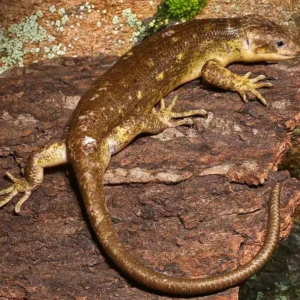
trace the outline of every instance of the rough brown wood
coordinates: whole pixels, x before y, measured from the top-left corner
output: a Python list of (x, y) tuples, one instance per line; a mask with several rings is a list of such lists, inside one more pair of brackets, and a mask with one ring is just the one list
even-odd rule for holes
[[(274, 182), (282, 181), (282, 217), (281, 238), (286, 238), (292, 226), (292, 213), (300, 198), (300, 184), (285, 172), (275, 173), (276, 168), (289, 144), (289, 130), (299, 122), (300, 93), (299, 61), (280, 64), (231, 67), (236, 72), (244, 73), (252, 70), (254, 75), (265, 74), (274, 85), (273, 89), (261, 90), (270, 105), (266, 108), (254, 100), (244, 105), (237, 94), (201, 88), (198, 79), (172, 93), (168, 100), (178, 93), (179, 99), (176, 110), (205, 108), (209, 113), (208, 119), (196, 119), (195, 126), (169, 129), (155, 137), (145, 136), (139, 138), (112, 159), (107, 178), (106, 194), (113, 221), (121, 239), (131, 251), (148, 265), (159, 271), (175, 276), (202, 277), (230, 270), (249, 261), (258, 250), (264, 240), (267, 218), (266, 208), (270, 190)], [(6, 205), (0, 212), (0, 298), (13, 299), (171, 299), (166, 296), (156, 294), (123, 277), (106, 258), (89, 227), (74, 177), (68, 166), (47, 170), (43, 186), (24, 204), (21, 217), (13, 214), (13, 203)], [(66, 134), (68, 121), (79, 98), (97, 76), (104, 72), (113, 62), (113, 58), (102, 57), (95, 59), (82, 58), (57, 60), (23, 69), (14, 69), (0, 77), (0, 189), (10, 184), (2, 178), (6, 171), (19, 174), (19, 166), (24, 166), (30, 152), (50, 141), (63, 138)], [(200, 299), (237, 299), (238, 288)]]

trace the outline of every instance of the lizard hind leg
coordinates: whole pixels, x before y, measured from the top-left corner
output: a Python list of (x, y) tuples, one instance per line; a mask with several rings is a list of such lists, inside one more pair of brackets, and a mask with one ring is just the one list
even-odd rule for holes
[(22, 204), (29, 198), (33, 191), (37, 189), (41, 184), (43, 180), (44, 168), (47, 167), (56, 166), (65, 163), (67, 163), (66, 146), (64, 142), (58, 142), (60, 143), (55, 143), (45, 146), (32, 154), (28, 160), (24, 177), (18, 179), (8, 172), (6, 173), (7, 177), (14, 183), (10, 187), (0, 190), (0, 195), (7, 195), (0, 202), (0, 208), (12, 200), (16, 195), (20, 193), (24, 193), (24, 195), (20, 198), (15, 207), (15, 212), (19, 215), (21, 208)]

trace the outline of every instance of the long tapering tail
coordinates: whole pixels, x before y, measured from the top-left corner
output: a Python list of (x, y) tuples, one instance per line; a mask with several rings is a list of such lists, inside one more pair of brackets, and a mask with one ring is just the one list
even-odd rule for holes
[(251, 261), (235, 270), (222, 274), (202, 279), (175, 278), (156, 272), (145, 266), (129, 253), (122, 244), (113, 226), (105, 201), (104, 193), (102, 184), (104, 172), (96, 163), (92, 168), (90, 163), (87, 170), (81, 170), (76, 174), (83, 174), (79, 179), (81, 190), (90, 221), (102, 247), (119, 269), (125, 274), (136, 281), (152, 289), (170, 294), (183, 295), (194, 295), (210, 293), (220, 291), (239, 284), (261, 269), (271, 256), (278, 243), (280, 228), (280, 185), (276, 184), (272, 190), (269, 205), (269, 217), (267, 234), (263, 246)]

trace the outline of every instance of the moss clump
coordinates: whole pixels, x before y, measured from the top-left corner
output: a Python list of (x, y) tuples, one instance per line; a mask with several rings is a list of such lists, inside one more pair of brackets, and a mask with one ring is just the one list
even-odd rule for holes
[(191, 0), (165, 0), (164, 3), (167, 9), (167, 11), (170, 17), (172, 17), (176, 19), (182, 19), (187, 20), (192, 19), (195, 15), (199, 13), (201, 9), (205, 6), (206, 2), (207, 1)]
[(192, 19), (196, 15), (203, 9), (206, 4), (207, 0), (164, 0), (158, 7), (157, 13), (154, 19), (150, 22), (149, 27), (149, 32), (156, 32), (167, 26), (167, 25), (171, 19), (177, 21), (184, 21)]

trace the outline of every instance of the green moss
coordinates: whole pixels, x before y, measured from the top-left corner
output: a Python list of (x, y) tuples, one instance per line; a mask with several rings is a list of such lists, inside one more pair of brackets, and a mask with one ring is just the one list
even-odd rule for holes
[[(122, 15), (126, 20), (127, 25), (131, 27), (135, 27), (135, 30), (132, 35), (129, 41), (137, 42), (154, 33), (160, 30), (168, 25), (170, 20), (180, 21), (192, 19), (195, 15), (199, 13), (206, 4), (207, 0), (164, 0), (157, 8), (157, 12), (155, 16), (151, 22), (147, 24), (147, 23), (138, 20), (136, 14), (132, 13), (131, 9), (129, 8), (122, 11)], [(116, 25), (119, 21), (118, 17), (115, 16), (113, 19), (113, 24)], [(153, 5), (154, 3), (150, 1), (150, 5)]]
[(191, 0), (165, 0), (164, 2), (167, 8), (167, 11), (170, 16), (176, 19), (183, 19), (187, 20), (192, 19), (195, 15), (199, 13), (201, 9), (205, 6), (206, 2), (207, 1)]
[(180, 21), (184, 21), (192, 19), (195, 15), (199, 14), (206, 4), (207, 0), (164, 0), (158, 7), (157, 13), (155, 17), (149, 25), (149, 32), (156, 32), (167, 26), (170, 20)]

